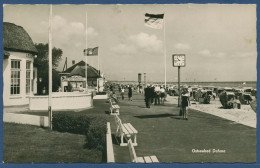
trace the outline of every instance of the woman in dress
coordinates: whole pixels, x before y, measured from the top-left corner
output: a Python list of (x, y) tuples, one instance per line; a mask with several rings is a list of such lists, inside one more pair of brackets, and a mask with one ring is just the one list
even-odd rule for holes
[(181, 103), (182, 113), (183, 119), (189, 120), (188, 119), (188, 113), (186, 108), (188, 107), (186, 106), (190, 106), (189, 94), (188, 90), (184, 90), (182, 95), (181, 98), (182, 96)]
[(122, 88), (121, 91), (121, 96), (123, 101), (124, 99), (124, 94), (125, 90), (123, 86)]
[(132, 101), (132, 87), (128, 85), (128, 95), (129, 101)]

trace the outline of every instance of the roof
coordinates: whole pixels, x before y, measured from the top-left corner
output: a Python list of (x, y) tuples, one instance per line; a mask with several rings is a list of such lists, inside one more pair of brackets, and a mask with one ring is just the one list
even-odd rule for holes
[(3, 44), (4, 50), (9, 51), (16, 51), (29, 53), (33, 54), (37, 54), (38, 52), (31, 38), (28, 33), (27, 33), (23, 27), (8, 22), (4, 22), (3, 25)]
[[(65, 71), (62, 73), (69, 73), (69, 76), (79, 75), (80, 76), (85, 77), (85, 62), (83, 61), (81, 61), (77, 63), (70, 67)], [(88, 64), (87, 65), (87, 74), (88, 78), (100, 78), (101, 76), (99, 74), (98, 70), (97, 70), (93, 67)]]
[(10, 55), (10, 53), (4, 50), (4, 58), (8, 58)]

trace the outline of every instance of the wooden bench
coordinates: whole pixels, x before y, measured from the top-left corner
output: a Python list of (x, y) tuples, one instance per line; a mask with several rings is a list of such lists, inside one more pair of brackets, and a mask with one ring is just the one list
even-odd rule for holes
[(124, 138), (131, 139), (132, 136), (134, 140), (133, 146), (137, 146), (137, 135), (138, 131), (129, 123), (123, 123), (122, 125), (122, 122), (120, 118), (119, 119), (118, 115), (115, 115), (115, 120), (117, 129), (116, 130), (116, 136), (120, 136), (120, 141), (121, 139), (120, 146), (127, 146), (127, 143), (124, 143)]
[(151, 156), (137, 157), (136, 154), (131, 138), (130, 140), (129, 138), (128, 142), (128, 146), (130, 154), (131, 162), (140, 163), (159, 163), (159, 162), (156, 156), (155, 155)]
[(112, 102), (114, 101), (110, 98), (109, 100), (110, 104), (110, 114), (113, 115), (119, 115), (119, 112), (120, 106)]

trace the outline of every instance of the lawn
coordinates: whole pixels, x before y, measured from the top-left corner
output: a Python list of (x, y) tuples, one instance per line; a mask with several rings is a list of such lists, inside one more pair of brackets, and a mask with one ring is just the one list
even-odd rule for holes
[(3, 153), (3, 159), (4, 163), (77, 163), (83, 162), (86, 163), (100, 163), (105, 161), (103, 156), (102, 151), (95, 150), (91, 150), (84, 148), (85, 140), (85, 135), (80, 135), (68, 133), (62, 133), (55, 131), (34, 126), (25, 125), (9, 123), (4, 123), (3, 127), (4, 131), (3, 140), (3, 144), (4, 148)]

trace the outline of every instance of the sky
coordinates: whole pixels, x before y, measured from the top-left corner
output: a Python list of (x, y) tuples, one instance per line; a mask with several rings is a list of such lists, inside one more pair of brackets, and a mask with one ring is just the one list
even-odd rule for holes
[[(187, 82), (212, 81), (256, 81), (257, 77), (256, 63), (257, 59), (256, 32), (256, 5), (252, 4), (181, 4), (109, 5), (71, 5), (66, 4), (62, 5), (53, 5), (52, 32), (53, 46), (63, 50), (63, 55), (59, 65), (58, 70), (62, 70), (67, 56), (69, 68), (72, 64), (72, 60), (78, 62), (85, 59), (83, 51), (86, 46), (86, 38), (85, 33), (87, 20), (87, 48), (99, 47), (99, 63), (102, 74), (103, 72), (107, 80), (130, 81), (137, 81), (138, 77), (138, 73), (147, 73), (147, 81), (160, 82), (164, 82), (165, 77), (164, 69), (165, 67), (164, 46), (166, 50), (166, 62), (167, 82), (176, 82), (178, 79), (178, 68), (172, 66), (172, 54), (186, 54), (186, 66), (181, 68), (181, 81)], [(34, 43), (48, 43), (49, 5), (4, 5), (3, 14), (3, 22), (11, 22), (23, 27), (31, 37)], [(145, 13), (156, 14), (160, 14), (164, 13), (165, 35), (164, 34), (164, 29), (154, 29), (144, 25)], [(90, 65), (98, 68), (98, 57), (93, 56), (87, 58)]]

